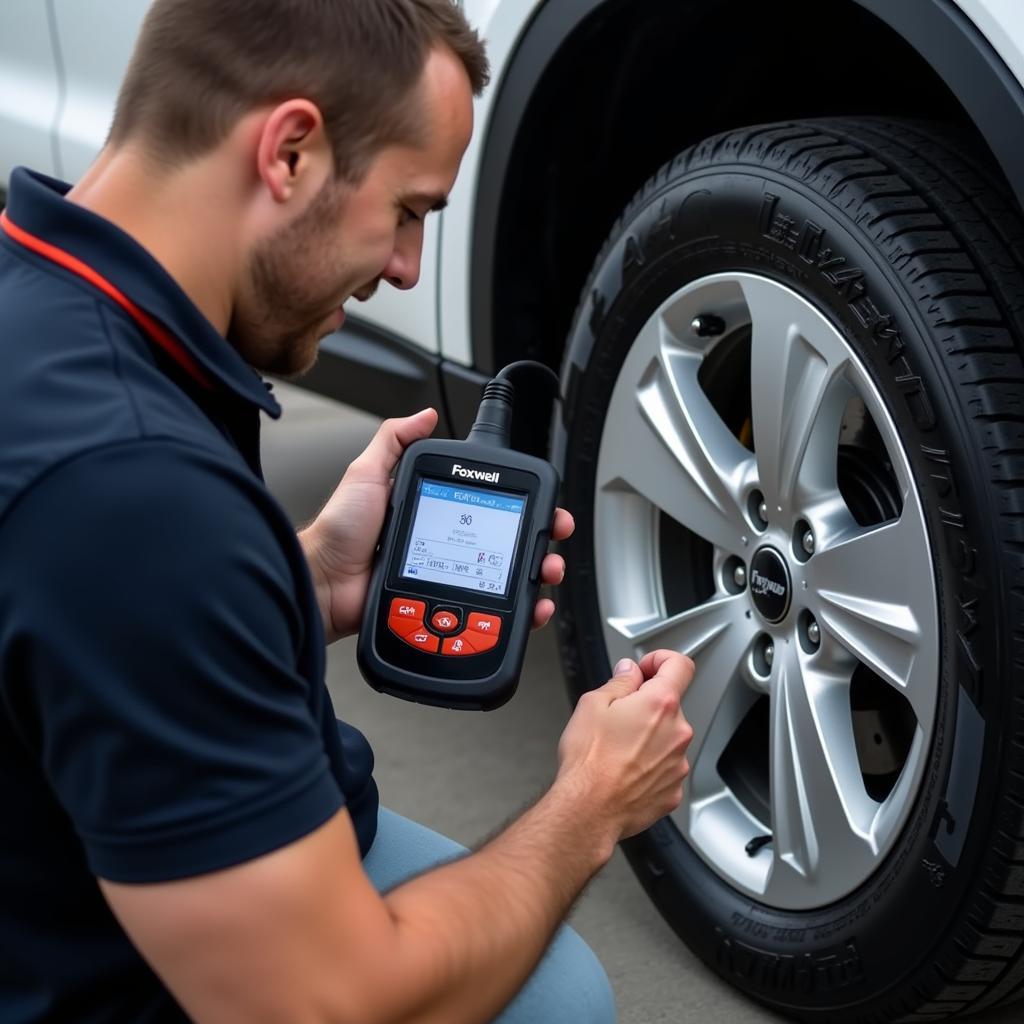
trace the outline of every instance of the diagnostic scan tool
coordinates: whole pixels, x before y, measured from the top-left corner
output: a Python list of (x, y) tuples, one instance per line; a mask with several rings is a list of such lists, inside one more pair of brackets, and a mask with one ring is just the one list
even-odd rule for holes
[(374, 689), (417, 702), (459, 709), (491, 709), (508, 701), (517, 686), (540, 584), (541, 564), (548, 548), (559, 482), (558, 474), (549, 461), (510, 449), (513, 386), (499, 374), (485, 389), (476, 422), (465, 441), (423, 439), (412, 444), (399, 460), (356, 651), (360, 670)]

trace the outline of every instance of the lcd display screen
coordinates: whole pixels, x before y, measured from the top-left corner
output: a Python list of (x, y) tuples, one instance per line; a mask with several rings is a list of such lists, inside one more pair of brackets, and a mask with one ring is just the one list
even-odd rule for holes
[(409, 538), (400, 576), (500, 596), (506, 595), (526, 501), (526, 496), (423, 479), (419, 485)]

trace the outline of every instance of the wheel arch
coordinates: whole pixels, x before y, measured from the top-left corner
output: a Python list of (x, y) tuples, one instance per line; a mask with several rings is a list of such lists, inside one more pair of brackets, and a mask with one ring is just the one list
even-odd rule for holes
[[(1024, 90), (975, 25), (949, 0), (924, 0), (912, 7), (883, 0), (833, 0), (826, 16), (812, 0), (779, 1), (767, 12), (758, 0), (549, 0), (526, 27), (501, 81), (484, 143), (472, 233), (471, 323), (474, 367), (486, 373), (524, 354), (557, 367), (579, 293), (595, 255), (623, 206), (646, 179), (680, 149), (709, 135), (744, 125), (787, 118), (858, 114), (939, 117), (959, 124), (989, 150), (1024, 207)], [(673, 130), (655, 132), (669, 119)]]

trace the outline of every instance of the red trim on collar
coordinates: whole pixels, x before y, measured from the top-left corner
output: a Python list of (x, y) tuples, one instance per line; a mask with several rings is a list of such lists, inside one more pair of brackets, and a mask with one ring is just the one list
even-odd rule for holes
[(156, 345), (164, 349), (172, 359), (206, 390), (214, 390), (214, 386), (206, 373), (197, 363), (191, 355), (170, 332), (139, 307), (103, 276), (83, 262), (65, 251), (27, 232), (13, 223), (4, 210), (0, 215), (0, 226), (12, 240), (82, 278), (115, 302), (131, 317)]

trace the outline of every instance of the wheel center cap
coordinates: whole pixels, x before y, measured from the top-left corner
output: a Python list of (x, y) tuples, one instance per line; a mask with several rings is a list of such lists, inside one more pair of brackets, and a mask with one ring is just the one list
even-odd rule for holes
[(785, 559), (779, 551), (772, 547), (764, 546), (755, 553), (750, 564), (750, 590), (753, 602), (760, 615), (770, 623), (778, 623), (786, 616), (790, 606), (792, 586), (789, 570)]

